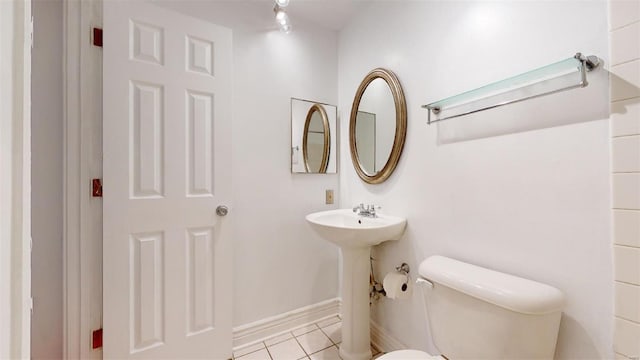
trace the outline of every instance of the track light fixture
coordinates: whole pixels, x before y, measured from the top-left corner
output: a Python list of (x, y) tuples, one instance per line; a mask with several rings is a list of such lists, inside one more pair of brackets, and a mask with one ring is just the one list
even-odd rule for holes
[(284, 8), (289, 4), (289, 0), (275, 0), (275, 6), (274, 8), (275, 18), (282, 32), (289, 33), (291, 30), (291, 26), (289, 18)]

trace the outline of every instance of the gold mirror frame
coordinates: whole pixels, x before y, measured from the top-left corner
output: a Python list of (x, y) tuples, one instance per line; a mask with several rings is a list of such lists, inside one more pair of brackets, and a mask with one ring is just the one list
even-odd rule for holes
[(307, 172), (313, 172), (309, 170), (308, 155), (308, 133), (313, 114), (317, 111), (320, 115), (322, 120), (324, 132), (324, 143), (322, 159), (318, 173), (326, 173), (329, 161), (330, 134), (330, 130), (327, 113), (322, 105), (314, 104), (309, 110), (306, 117), (303, 133), (303, 159), (305, 168)]
[[(400, 83), (395, 74), (389, 70), (381, 68), (376, 68), (367, 74), (359, 86), (356, 93), (353, 103), (350, 116), (350, 146), (352, 162), (357, 173), (362, 180), (370, 184), (378, 184), (384, 182), (393, 172), (397, 165), (403, 149), (406, 136), (407, 120), (406, 100)], [(388, 159), (383, 168), (375, 174), (369, 175), (360, 162), (357, 151), (356, 142), (356, 121), (359, 105), (362, 97), (368, 85), (377, 78), (383, 79), (389, 87), (393, 96), (396, 116), (396, 129), (392, 149)]]

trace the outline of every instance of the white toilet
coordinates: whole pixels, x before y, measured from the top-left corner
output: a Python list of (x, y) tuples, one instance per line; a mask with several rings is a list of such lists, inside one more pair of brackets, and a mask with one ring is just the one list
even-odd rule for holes
[(401, 350), (388, 353), (377, 359), (384, 360), (435, 359), (553, 359), (564, 300), (563, 294), (557, 289), (548, 285), (484, 268), (441, 256), (432, 256), (420, 263), (418, 283), (423, 285), (428, 318), (434, 344), (443, 356), (434, 356), (424, 352), (415, 350)]

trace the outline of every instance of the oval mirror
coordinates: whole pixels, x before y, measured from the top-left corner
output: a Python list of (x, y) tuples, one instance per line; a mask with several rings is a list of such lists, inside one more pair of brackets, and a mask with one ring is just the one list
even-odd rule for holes
[(307, 172), (312, 172), (325, 173), (329, 162), (330, 142), (330, 135), (328, 117), (323, 107), (315, 103), (309, 110), (306, 117), (303, 133), (303, 159), (305, 168)]
[(402, 152), (406, 135), (407, 120), (406, 103), (402, 88), (394, 73), (386, 69), (378, 68), (368, 73), (359, 86), (353, 102), (350, 118), (350, 146), (352, 160), (356, 171), (362, 180), (371, 184), (376, 184), (385, 181), (393, 172), (398, 162)]

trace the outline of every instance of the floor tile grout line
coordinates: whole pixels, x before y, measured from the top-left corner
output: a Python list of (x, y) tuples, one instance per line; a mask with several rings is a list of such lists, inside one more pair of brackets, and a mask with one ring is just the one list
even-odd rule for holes
[(267, 347), (265, 342), (264, 341), (262, 342), (265, 347), (265, 348), (270, 359), (273, 360), (273, 357), (270, 352), (268, 347)]
[(294, 336), (294, 338), (299, 347), (301, 348), (307, 357), (309, 357), (309, 355), (306, 350), (301, 344), (297, 338), (297, 337)]
[[(333, 325), (337, 323), (343, 321), (337, 316), (329, 318), (328, 318), (321, 321), (321, 322), (325, 322), (329, 320), (335, 319), (337, 320), (333, 322), (328, 324), (325, 324), (324, 327), (329, 327), (327, 326)], [(319, 324), (319, 322), (317, 322), (314, 324), (320, 328), (322, 328)]]
[[(234, 359), (242, 357), (247, 355), (252, 354), (259, 351), (267, 348), (264, 343), (265, 342), (261, 342), (263, 346), (263, 348), (257, 349), (253, 351), (251, 351), (237, 357), (232, 353)], [(249, 346), (254, 346), (259, 343), (255, 343), (257, 344), (255, 344)]]
[[(295, 340), (299, 347), (299, 348), (303, 350), (304, 356), (298, 359), (298, 360), (301, 359), (309, 358), (309, 356), (304, 348), (297, 339), (298, 338), (291, 333), (292, 337), (267, 347), (267, 348), (275, 346), (291, 340)], [(273, 358), (272, 356), (272, 360), (274, 360)]]
[[(337, 346), (337, 342), (336, 344), (331, 337), (322, 329), (324, 328), (320, 328), (320, 330), (330, 341), (334, 346)], [(328, 326), (330, 326), (329, 324)]]
[(295, 335), (291, 332), (293, 331), (289, 331), (288, 333), (291, 337), (277, 342), (270, 345), (267, 345), (266, 342), (267, 340), (282, 336), (285, 333), (271, 337), (265, 340), (264, 341), (265, 347), (273, 346), (284, 342), (290, 340), (291, 338), (295, 338)]
[[(310, 354), (305, 349), (298, 340), (297, 336), (294, 337), (307, 356), (308, 357), (310, 358), (310, 355), (323, 351), (333, 346), (337, 346), (333, 341), (320, 327), (317, 323), (313, 323), (317, 328), (317, 329), (312, 331), (320, 330), (322, 334), (326, 336), (332, 344), (327, 347), (323, 348)], [(299, 335), (302, 336), (310, 333), (309, 331), (308, 333), (303, 334)]]
[[(265, 349), (270, 359), (274, 360), (270, 352), (269, 348), (287, 341), (294, 339), (305, 355), (306, 356), (302, 358), (306, 358), (310, 359), (310, 355), (315, 354), (333, 347), (339, 350), (338, 343), (334, 342), (328, 334), (316, 323), (312, 323), (305, 326), (312, 328), (308, 331), (296, 336), (292, 330), (286, 333), (280, 334), (264, 340), (256, 344), (247, 346), (247, 347), (261, 344), (262, 348), (257, 349), (236, 357), (235, 352), (232, 352), (232, 360), (238, 360), (242, 357), (258, 352)], [(318, 330), (332, 343), (328, 346), (312, 353), (308, 353), (304, 347), (303, 347), (297, 338), (308, 334), (317, 330)], [(270, 345), (267, 345), (266, 341), (270, 339), (284, 335), (285, 334), (292, 336)], [(343, 321), (339, 316), (337, 321), (330, 324), (326, 324), (325, 328)], [(299, 329), (304, 327), (300, 327)]]
[(294, 337), (301, 336), (309, 333), (318, 329), (319, 329), (319, 327), (316, 323), (312, 323), (305, 326), (297, 328), (299, 329), (303, 329), (302, 328), (311, 326), (311, 325), (315, 326), (315, 328), (311, 330), (306, 332), (299, 335), (295, 335), (294, 331), (298, 329), (293, 329), (291, 332)]
[(315, 354), (316, 354), (323, 351), (328, 349), (332, 347), (336, 347), (336, 348), (338, 347), (334, 344), (332, 344), (327, 347), (314, 352), (309, 355), (309, 356)]

